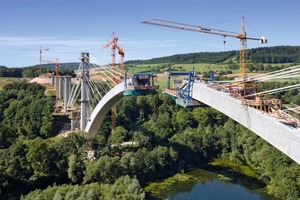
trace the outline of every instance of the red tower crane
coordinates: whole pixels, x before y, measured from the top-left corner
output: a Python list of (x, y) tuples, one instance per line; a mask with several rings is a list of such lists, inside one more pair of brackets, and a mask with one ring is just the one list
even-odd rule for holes
[[(120, 66), (121, 74), (124, 74), (124, 54), (125, 56), (123, 49), (117, 44), (118, 40), (118, 39), (115, 35), (113, 31), (112, 35), (112, 39), (103, 46), (103, 48), (105, 48), (111, 45), (112, 53), (111, 55), (112, 59), (112, 66), (114, 70), (116, 70), (115, 59), (115, 52), (117, 48), (118, 50), (118, 52), (120, 56)], [(123, 79), (123, 75), (122, 77), (119, 78)]]
[[(115, 53), (117, 47), (118, 51), (118, 52), (120, 56), (120, 70), (122, 75), (120, 78), (121, 81), (124, 77), (123, 75), (124, 73), (124, 52), (122, 48), (117, 44), (118, 40), (113, 31), (112, 35), (112, 39), (103, 46), (103, 48), (105, 48), (111, 45), (112, 53), (111, 55), (112, 59), (112, 64), (113, 70), (116, 70), (115, 59)], [(116, 114), (117, 110), (116, 105), (114, 105), (111, 110), (112, 114), (112, 131), (114, 131), (116, 127)], [(117, 82), (119, 81), (118, 79)]]

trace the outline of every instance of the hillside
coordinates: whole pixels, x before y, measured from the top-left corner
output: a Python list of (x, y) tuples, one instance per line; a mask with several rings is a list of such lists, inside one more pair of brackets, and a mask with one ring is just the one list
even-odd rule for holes
[[(212, 63), (210, 64), (222, 63), (232, 58), (239, 59), (239, 51), (226, 51), (224, 52), (203, 52), (184, 54), (178, 54), (170, 56), (156, 58), (145, 60), (134, 60), (124, 62), (129, 65), (135, 64), (146, 64), (169, 63), (179, 63), (183, 64), (204, 63)], [(248, 57), (252, 63), (268, 63), (272, 64), (283, 63), (289, 63), (300, 62), (300, 46), (276, 46), (274, 47), (267, 47), (248, 49)]]
[[(229, 64), (236, 64), (239, 59), (239, 51), (226, 51), (222, 52), (203, 52), (183, 54), (178, 54), (164, 57), (154, 58), (146, 60), (130, 60), (125, 62), (125, 65), (129, 66), (136, 65), (163, 64), (161, 63), (172, 64), (195, 64), (199, 63), (212, 64), (220, 64), (224, 63)], [(300, 46), (277, 46), (273, 47), (268, 47), (256, 48), (248, 49), (248, 58), (252, 64), (273, 64), (296, 63), (300, 63)], [(40, 66), (39, 65), (35, 65), (22, 68), (7, 68), (3, 66), (0, 66), (0, 77), (28, 77), (26, 76), (22, 76), (24, 70), (31, 70), (36, 69), (37, 72), (35, 76), (39, 74), (38, 70)], [(60, 71), (68, 71), (77, 70), (79, 66), (79, 62), (72, 62), (68, 63), (60, 63)], [(55, 71), (55, 64), (42, 64), (42, 68), (48, 71)], [(248, 70), (252, 71), (255, 69), (250, 69)], [(35, 72), (30, 72), (31, 75)]]
[[(70, 63), (60, 63), (60, 70), (64, 70), (66, 69), (73, 70), (77, 70), (79, 66), (79, 62), (72, 62)], [(42, 64), (42, 68), (46, 68), (45, 69), (54, 71), (55, 69), (55, 64)], [(39, 65), (34, 65), (36, 66), (32, 66), (38, 68), (41, 66)]]

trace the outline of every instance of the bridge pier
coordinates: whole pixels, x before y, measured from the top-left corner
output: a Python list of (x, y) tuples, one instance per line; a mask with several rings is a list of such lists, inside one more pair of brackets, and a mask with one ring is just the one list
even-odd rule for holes
[(81, 78), (81, 100), (80, 98), (81, 106), (81, 112), (80, 129), (84, 131), (91, 113), (90, 108), (90, 98), (89, 100), (90, 93), (88, 84), (89, 78), (89, 53), (84, 52), (82, 53), (81, 54), (81, 68), (79, 69), (82, 69)]

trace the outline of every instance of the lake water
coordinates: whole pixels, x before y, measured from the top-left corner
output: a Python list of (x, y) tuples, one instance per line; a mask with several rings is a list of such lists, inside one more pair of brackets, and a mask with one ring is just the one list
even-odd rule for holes
[(245, 178), (241, 178), (241, 180), (237, 177), (233, 179), (215, 173), (200, 169), (197, 169), (185, 174), (189, 177), (188, 180), (175, 182), (177, 183), (170, 184), (166, 187), (162, 186), (159, 192), (159, 195), (155, 196), (162, 199), (177, 200), (279, 200), (276, 198), (272, 197), (267, 194), (264, 188), (262, 188), (261, 183), (255, 183), (252, 179), (246, 180)]

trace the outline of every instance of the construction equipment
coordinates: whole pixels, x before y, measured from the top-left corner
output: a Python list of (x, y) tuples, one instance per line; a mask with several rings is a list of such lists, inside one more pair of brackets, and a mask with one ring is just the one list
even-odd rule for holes
[(124, 86), (125, 89), (124, 90), (123, 95), (125, 96), (129, 96), (146, 95), (155, 93), (159, 86), (155, 85), (154, 84), (154, 78), (156, 75), (152, 73), (153, 74), (140, 73), (134, 74), (133, 73), (131, 78), (129, 78), (127, 77), (127, 73), (125, 73)]
[[(115, 59), (115, 50), (118, 49), (118, 52), (120, 56), (120, 68), (121, 74), (124, 74), (124, 50), (117, 44), (118, 40), (118, 39), (115, 35), (113, 31), (112, 35), (112, 39), (103, 46), (103, 48), (105, 48), (111, 45), (112, 52), (111, 57), (112, 55), (112, 66), (114, 70), (116, 70)], [(123, 79), (123, 77), (120, 77), (120, 79)]]
[(59, 113), (60, 109), (59, 108), (58, 102), (59, 98), (59, 91), (58, 87), (59, 83), (58, 85), (59, 81), (59, 71), (60, 63), (57, 58), (56, 61), (54, 61), (44, 60), (40, 59), (40, 62), (43, 62), (49, 64), (55, 64), (55, 74), (56, 72), (55, 81), (55, 88), (56, 94), (55, 109), (55, 113)]
[[(124, 79), (124, 54), (125, 56), (123, 49), (117, 44), (118, 40), (117, 36), (116, 38), (114, 31), (111, 36), (112, 39), (103, 46), (103, 48), (106, 48), (111, 45), (112, 55), (111, 53), (112, 62), (112, 66), (114, 71), (116, 70), (115, 57), (115, 53), (117, 47), (118, 51), (118, 52), (120, 56), (120, 70), (122, 75), (119, 80), (116, 80), (117, 83)], [(111, 109), (112, 115), (112, 130), (113, 132), (116, 127), (116, 114), (117, 110), (116, 105), (113, 105)]]
[[(169, 95), (175, 102), (177, 104), (185, 108), (191, 108), (195, 107), (204, 106), (204, 104), (198, 101), (193, 99), (191, 95), (192, 89), (192, 87), (195, 81), (198, 81), (198, 77), (195, 72), (193, 67), (193, 71), (187, 72), (181, 72), (175, 71), (177, 72), (172, 72), (170, 66), (168, 72), (165, 72), (166, 77), (167, 75), (168, 81), (168, 88), (164, 90), (163, 89), (163, 93)], [(178, 79), (174, 79), (174, 90), (170, 89), (170, 82), (171, 76), (178, 77), (187, 77), (187, 79), (186, 80)]]
[(39, 64), (40, 68), (40, 72), (39, 74), (41, 77), (42, 73), (42, 64), (43, 60), (42, 59), (42, 55), (43, 51), (48, 51), (51, 49), (47, 48), (43, 48), (41, 47), (38, 49), (12, 49), (12, 50), (27, 51), (39, 51), (40, 57), (39, 55), (39, 60), (40, 66)]
[(223, 36), (224, 38), (227, 37), (231, 37), (235, 38), (240, 39), (241, 50), (240, 51), (240, 66), (242, 75), (244, 76), (245, 72), (246, 67), (247, 69), (246, 62), (246, 54), (247, 40), (257, 40), (261, 42), (259, 43), (267, 43), (267, 39), (263, 37), (258, 38), (248, 37), (246, 35), (244, 24), (244, 17), (242, 17), (242, 21), (241, 32), (240, 34), (234, 32), (221, 30), (217, 29), (203, 27), (201, 26), (197, 26), (180, 23), (172, 22), (164, 20), (157, 19), (153, 19), (148, 21), (142, 21), (141, 23), (166, 27), (178, 29), (182, 30), (186, 30), (205, 33)]
[[(246, 61), (246, 56), (247, 40), (256, 40), (261, 42), (259, 43), (267, 43), (267, 39), (263, 37), (257, 38), (250, 37), (246, 36), (246, 34), (244, 24), (244, 17), (242, 17), (241, 33), (240, 34), (238, 33), (216, 29), (203, 27), (201, 26), (197, 26), (180, 23), (157, 19), (154, 19), (146, 21), (142, 21), (141, 23), (166, 27), (178, 29), (205, 33), (217, 35), (225, 37), (231, 37), (235, 38), (240, 39), (240, 47), (241, 45), (240, 54), (240, 69), (242, 77), (242, 80), (235, 83), (234, 88), (240, 90), (237, 92), (243, 96), (255, 92), (256, 86), (256, 85), (255, 81), (249, 80), (247, 80), (247, 76), (245, 73), (246, 68), (247, 70)], [(250, 89), (252, 91), (247, 91)]]
[(41, 46), (39, 50), (40, 54), (40, 61), (39, 59), (40, 63), (40, 77), (42, 74), (42, 55), (43, 51), (47, 51), (51, 49), (45, 48), (44, 50)]

